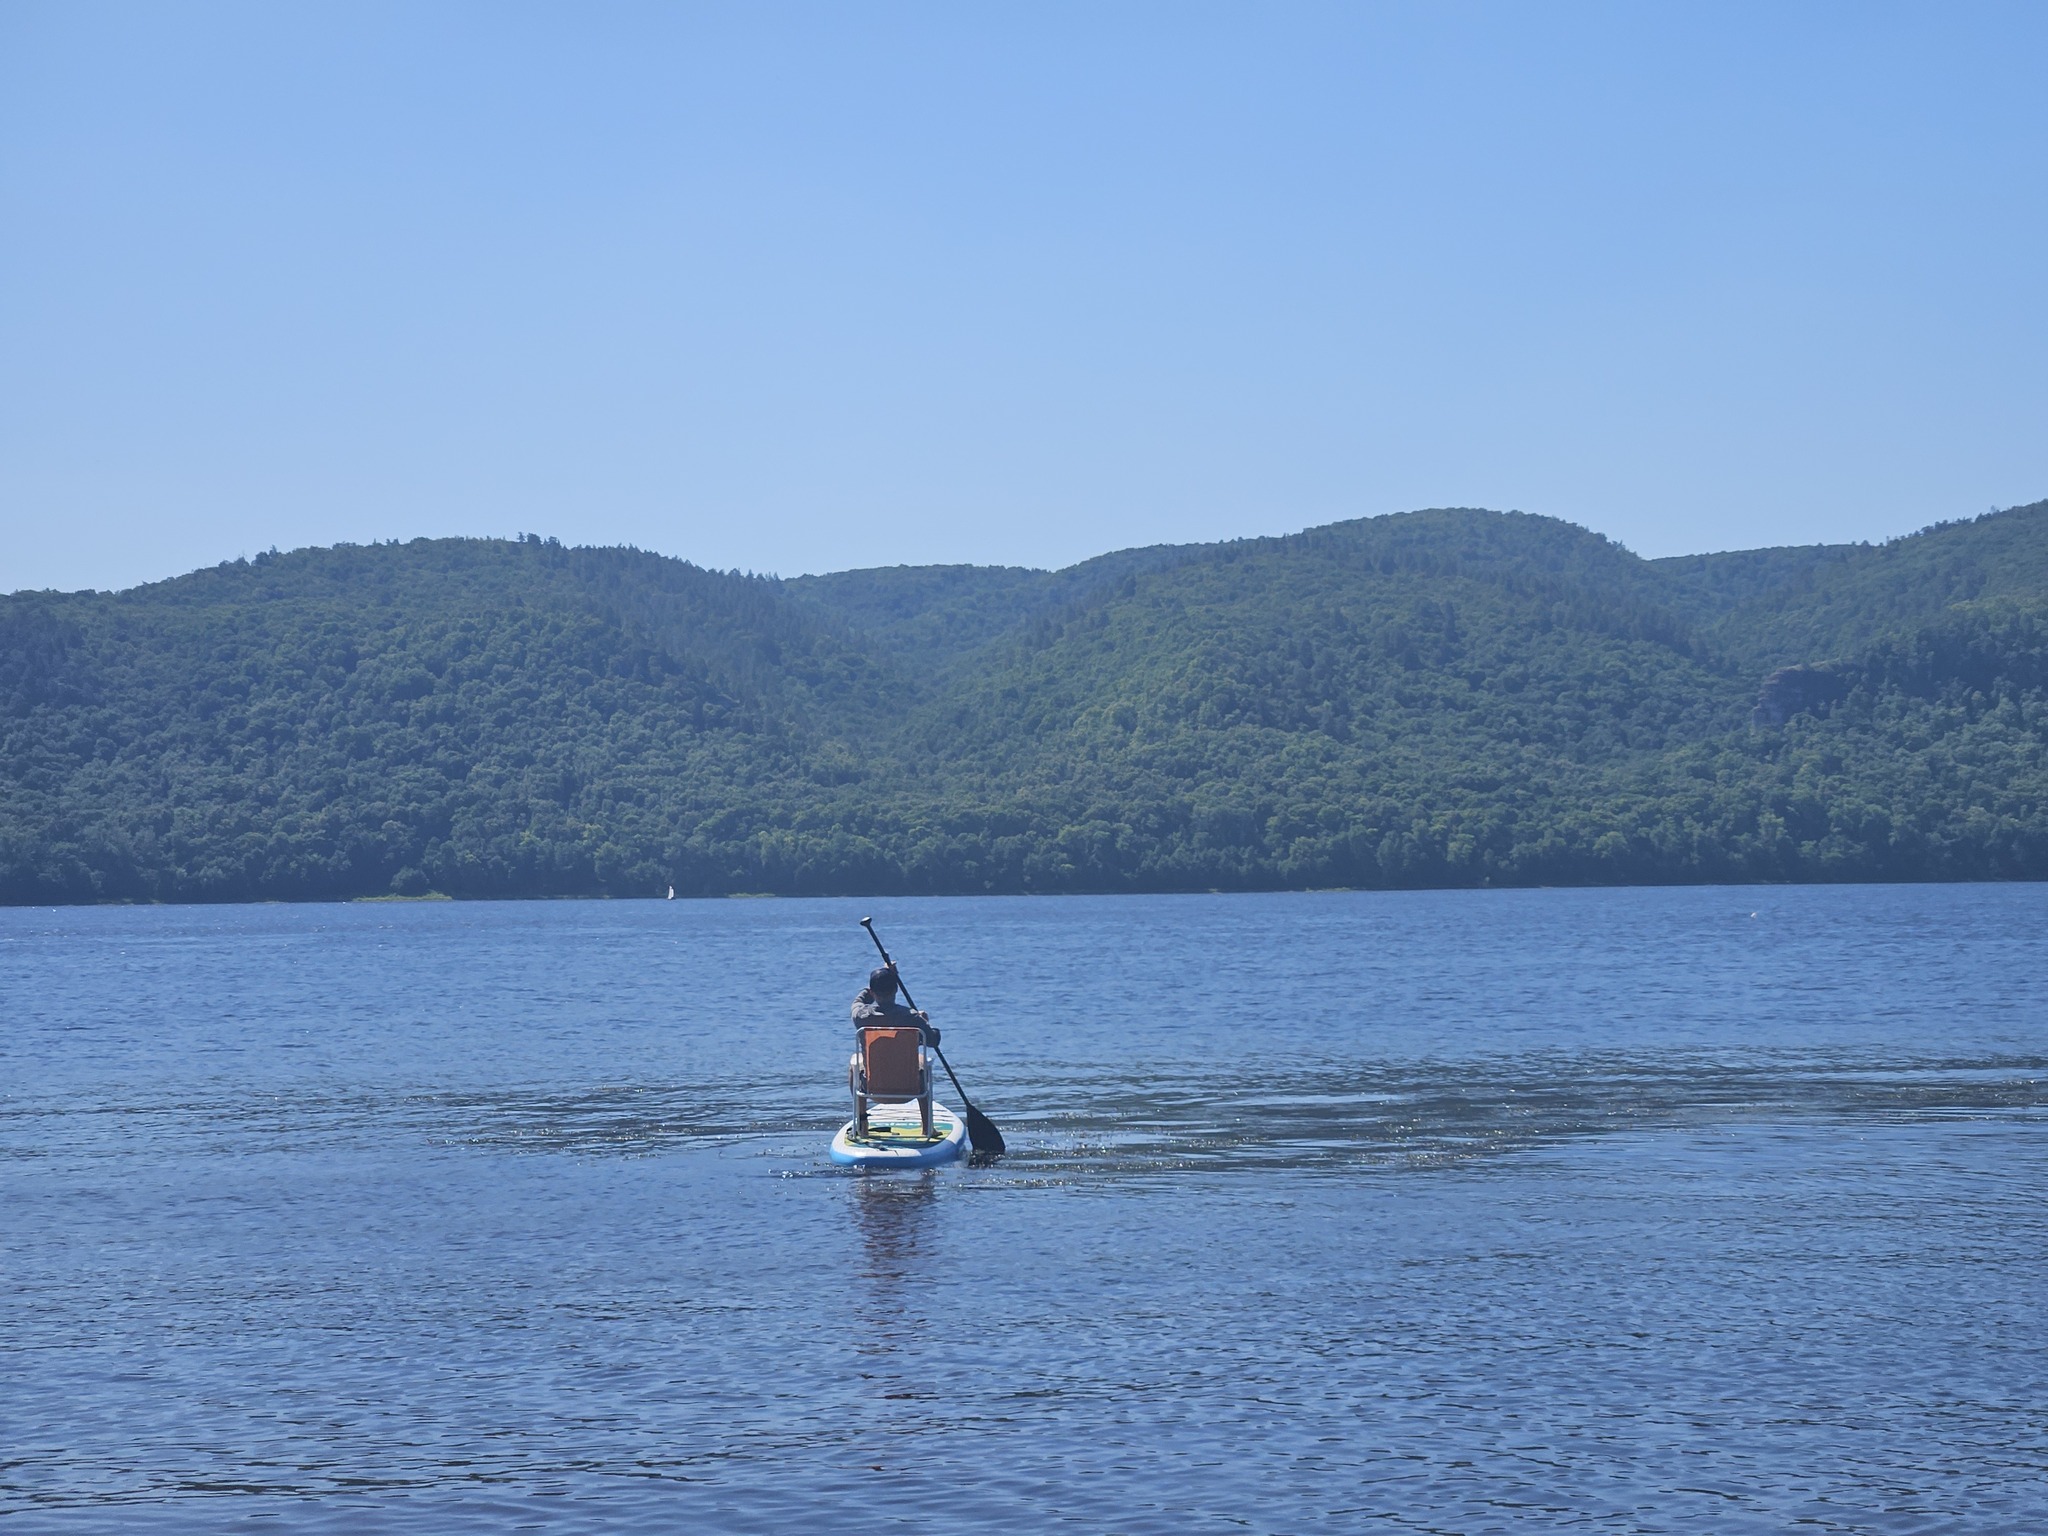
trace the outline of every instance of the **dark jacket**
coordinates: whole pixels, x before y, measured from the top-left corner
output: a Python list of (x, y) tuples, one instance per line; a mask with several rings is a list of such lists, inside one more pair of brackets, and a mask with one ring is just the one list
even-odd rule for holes
[(875, 999), (871, 991), (864, 989), (850, 1007), (854, 1029), (872, 1026), (916, 1027), (920, 1029), (924, 1043), (929, 1046), (938, 1045), (940, 1033), (936, 1026), (931, 1025), (927, 1017), (898, 1001), (881, 1002)]

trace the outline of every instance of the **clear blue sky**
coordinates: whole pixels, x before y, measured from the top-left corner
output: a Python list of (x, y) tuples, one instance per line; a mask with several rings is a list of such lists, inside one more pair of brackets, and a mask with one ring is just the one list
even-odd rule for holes
[(1444, 504), (1522, 508), (1585, 523), (1646, 554), (1884, 536), (2048, 492), (2048, 6), (1983, 4), (829, 5), (0, 3), (0, 586), (120, 587), (272, 546), (528, 530), (783, 574), (904, 561), (1063, 564), (1113, 547), (1283, 531), (1344, 517)]

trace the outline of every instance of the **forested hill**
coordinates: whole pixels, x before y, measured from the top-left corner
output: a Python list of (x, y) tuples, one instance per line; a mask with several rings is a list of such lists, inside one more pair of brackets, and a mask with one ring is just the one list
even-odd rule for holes
[(1792, 548), (1646, 561), (1584, 529), (1528, 515), (1450, 509), (1342, 523), (1293, 536), (1120, 552), (1060, 572), (962, 567), (889, 568), (783, 581), (715, 572), (639, 551), (566, 549), (550, 541), (442, 540), (273, 554), (118, 594), (22, 593), (0, 599), (0, 901), (325, 899), (382, 894), (490, 895), (1167, 889), (1779, 879), (2040, 878), (2048, 871), (2048, 502), (1873, 545)]

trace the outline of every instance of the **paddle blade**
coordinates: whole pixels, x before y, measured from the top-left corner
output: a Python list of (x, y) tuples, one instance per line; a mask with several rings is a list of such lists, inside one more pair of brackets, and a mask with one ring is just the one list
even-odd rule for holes
[(1000, 1156), (1006, 1151), (1004, 1140), (995, 1124), (981, 1111), (970, 1105), (966, 1107), (966, 1120), (971, 1148), (977, 1154), (988, 1156)]

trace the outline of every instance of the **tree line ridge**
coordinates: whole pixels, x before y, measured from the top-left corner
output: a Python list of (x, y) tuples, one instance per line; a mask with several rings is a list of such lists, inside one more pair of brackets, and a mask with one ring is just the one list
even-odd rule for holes
[(788, 579), (710, 570), (636, 549), (568, 547), (537, 535), (270, 552), (129, 591), (0, 596), (0, 902), (461, 896), (1136, 891), (1717, 881), (2043, 878), (2048, 872), (2048, 501), (1872, 544), (1794, 547), (1646, 560), (1582, 527), (1527, 514), (1449, 508), (1344, 522), (1283, 536), (1123, 551), (1059, 571), (963, 566), (894, 567)]

